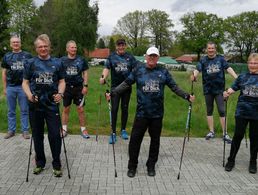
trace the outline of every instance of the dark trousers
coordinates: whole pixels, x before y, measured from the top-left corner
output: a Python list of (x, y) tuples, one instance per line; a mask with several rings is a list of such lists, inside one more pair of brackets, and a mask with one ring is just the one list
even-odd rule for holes
[(36, 165), (42, 167), (44, 167), (46, 163), (46, 159), (44, 149), (44, 121), (46, 121), (46, 123), (48, 131), (48, 138), (52, 155), (53, 160), (52, 163), (53, 168), (57, 169), (61, 168), (60, 156), (61, 150), (61, 144), (60, 127), (61, 123), (60, 114), (53, 111), (44, 111), (30, 110), (29, 114), (30, 118), (30, 122), (32, 129), (32, 134), (36, 156)]
[(155, 165), (158, 159), (159, 150), (160, 146), (160, 137), (162, 126), (162, 118), (135, 118), (131, 134), (129, 145), (129, 156), (128, 169), (136, 169), (137, 167), (138, 162), (138, 158), (142, 141), (147, 128), (151, 139), (150, 141), (149, 154), (148, 159), (146, 164), (148, 168), (152, 169), (155, 168)]
[(223, 94), (214, 95), (210, 94), (206, 95), (205, 96), (206, 108), (207, 116), (211, 116), (213, 115), (214, 105), (214, 99), (216, 103), (217, 104), (218, 112), (220, 117), (224, 117), (225, 115), (225, 105), (224, 101)]
[(126, 127), (127, 122), (128, 118), (128, 109), (130, 98), (131, 93), (131, 89), (126, 91), (121, 94), (118, 94), (112, 97), (111, 100), (111, 109), (112, 117), (111, 115), (112, 125), (112, 130), (115, 134), (116, 132), (116, 128), (117, 116), (119, 107), (120, 99), (121, 101), (121, 129), (125, 129)]
[(245, 132), (248, 124), (249, 122), (249, 129), (250, 149), (250, 162), (256, 162), (257, 157), (258, 145), (258, 120), (254, 120), (241, 118), (239, 117), (235, 117), (235, 131), (232, 142), (230, 152), (230, 156), (228, 157), (228, 161), (233, 162), (235, 161), (235, 158), (240, 147), (241, 142), (244, 137)]

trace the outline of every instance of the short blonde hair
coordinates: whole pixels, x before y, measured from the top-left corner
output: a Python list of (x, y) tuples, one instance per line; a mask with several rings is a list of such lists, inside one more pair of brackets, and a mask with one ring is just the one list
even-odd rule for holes
[(51, 45), (51, 43), (49, 38), (47, 34), (42, 34), (38, 36), (34, 42), (34, 46), (37, 47), (37, 44), (39, 40), (40, 40), (48, 44), (49, 48)]
[(21, 41), (21, 40), (19, 36), (15, 35), (11, 36), (10, 40), (10, 44), (13, 38), (14, 40), (14, 38), (19, 40), (20, 43)]
[(77, 45), (75, 41), (73, 40), (71, 40), (66, 43), (66, 47), (67, 49), (72, 42), (74, 44)]
[(253, 59), (256, 61), (258, 61), (258, 53), (251, 53), (248, 58), (248, 61), (251, 61)]

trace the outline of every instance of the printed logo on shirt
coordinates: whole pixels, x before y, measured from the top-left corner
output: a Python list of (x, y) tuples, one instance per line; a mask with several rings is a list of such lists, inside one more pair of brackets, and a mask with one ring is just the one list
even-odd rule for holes
[(160, 90), (159, 85), (159, 81), (155, 80), (148, 80), (150, 81), (145, 81), (145, 86), (142, 87), (143, 91), (146, 92), (159, 92)]
[(71, 66), (72, 67), (67, 67), (66, 72), (66, 74), (71, 76), (76, 75), (78, 74), (78, 70), (77, 67)]
[(220, 72), (220, 63), (218, 62), (215, 64), (210, 64), (207, 68), (207, 74), (211, 74)]
[(258, 96), (258, 86), (254, 85), (248, 85), (250, 86), (245, 86), (245, 90), (244, 88), (243, 93), (244, 96), (255, 97), (257, 98)]
[(13, 62), (11, 66), (11, 70), (23, 70), (24, 68), (23, 62), (21, 61), (16, 61), (18, 62)]
[(52, 84), (53, 82), (53, 73), (50, 73), (47, 72), (43, 73), (39, 73), (38, 78), (36, 78), (36, 83), (39, 84)]
[(117, 63), (117, 67), (116, 65), (115, 70), (117, 72), (123, 72), (128, 71), (127, 64), (125, 63)]

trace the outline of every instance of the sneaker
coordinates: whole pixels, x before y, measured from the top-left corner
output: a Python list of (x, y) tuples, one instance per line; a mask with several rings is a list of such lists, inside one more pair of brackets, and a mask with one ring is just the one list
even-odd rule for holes
[(128, 169), (127, 176), (131, 178), (135, 177), (136, 171), (136, 169)]
[(44, 167), (42, 167), (38, 166), (33, 169), (33, 174), (37, 175), (41, 173), (44, 169)]
[(22, 135), (24, 139), (30, 139), (30, 136), (28, 131), (24, 131)]
[(4, 139), (8, 139), (14, 136), (15, 136), (15, 132), (11, 131), (8, 131), (6, 135), (5, 134)]
[(117, 134), (111, 134), (109, 140), (109, 144), (113, 144), (113, 140), (114, 141), (114, 145), (115, 144), (117, 140), (116, 135)]
[(68, 135), (67, 130), (61, 129), (60, 134), (62, 139), (62, 136), (65, 137)]
[(249, 167), (249, 173), (255, 174), (257, 171), (257, 166), (256, 162), (250, 162)]
[(87, 139), (91, 138), (90, 137), (87, 130), (83, 130), (81, 135), (82, 135), (83, 138)]
[(235, 163), (236, 162), (228, 161), (225, 166), (225, 171), (229, 171), (228, 172), (232, 171), (233, 167), (234, 169)]
[(215, 133), (211, 131), (208, 131), (210, 132), (206, 135), (205, 139), (208, 140), (212, 138), (215, 138)]
[(121, 131), (121, 135), (122, 139), (127, 140), (128, 139), (128, 135), (125, 129), (124, 129)]
[(59, 167), (59, 169), (53, 169), (53, 173), (55, 177), (62, 177), (62, 171)]
[(223, 142), (224, 140), (227, 144), (231, 144), (232, 142), (232, 141), (228, 134), (225, 134), (223, 137)]

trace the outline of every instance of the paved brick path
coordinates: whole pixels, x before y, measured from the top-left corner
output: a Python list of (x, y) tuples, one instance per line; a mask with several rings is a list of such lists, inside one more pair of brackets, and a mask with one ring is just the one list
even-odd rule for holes
[[(114, 178), (114, 165), (112, 149), (112, 145), (108, 145), (108, 136), (99, 136), (99, 141), (95, 142), (95, 137), (85, 141), (80, 135), (68, 135), (65, 140), (71, 173), (71, 179), (68, 180), (66, 164), (64, 153), (61, 154), (64, 171), (63, 178), (55, 178), (52, 173), (51, 160), (51, 155), (46, 135), (45, 138), (45, 146), (47, 161), (46, 170), (37, 176), (32, 174), (33, 161), (30, 166), (29, 182), (25, 182), (28, 159), (30, 141), (22, 138), (20, 134), (8, 140), (3, 139), (4, 134), (0, 134), (0, 194), (38, 194), (103, 194), (148, 194), (175, 194), (182, 195), (201, 194), (205, 195), (210, 194), (214, 195), (221, 194), (233, 194), (238, 195), (243, 194), (258, 194), (258, 174), (248, 174), (248, 168), (249, 150), (245, 146), (245, 142), (243, 142), (236, 160), (236, 167), (229, 173), (224, 171), (222, 164), (222, 156), (223, 142), (219, 139), (215, 139), (210, 141), (206, 141), (202, 138), (190, 138), (186, 145), (180, 180), (177, 180), (183, 138), (162, 138), (159, 159), (156, 169), (156, 177), (148, 177), (145, 164), (149, 148), (149, 137), (145, 137), (142, 146), (139, 161), (138, 171), (135, 178), (128, 178), (126, 174), (128, 157), (128, 141), (124, 141), (119, 138), (115, 148), (118, 178)], [(227, 144), (226, 153), (228, 154), (230, 148)]]

